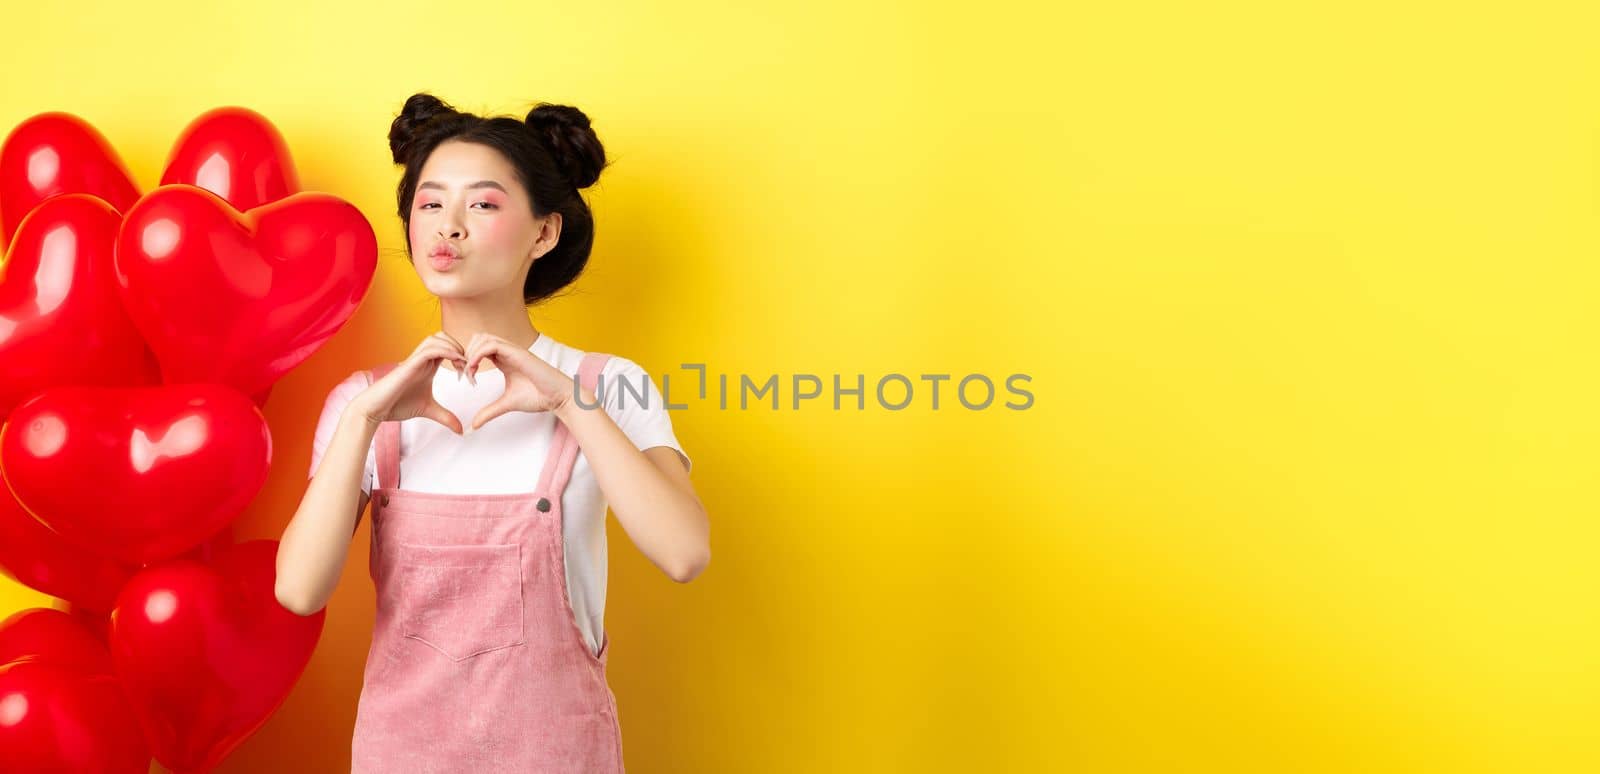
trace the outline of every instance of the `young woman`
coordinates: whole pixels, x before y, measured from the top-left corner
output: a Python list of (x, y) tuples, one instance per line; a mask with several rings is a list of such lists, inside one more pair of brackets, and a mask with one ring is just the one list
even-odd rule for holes
[(330, 392), (315, 434), (311, 482), (278, 547), (277, 596), (283, 607), (306, 616), (324, 607), (341, 574), (349, 541), (370, 499), (373, 510), (370, 572), (377, 591), (377, 614), (352, 741), (353, 772), (622, 772), (620, 725), (605, 671), (609, 640), (602, 622), (607, 568), (605, 512), (610, 507), (635, 545), (673, 580), (687, 583), (710, 561), (708, 518), (689, 479), (690, 461), (676, 440), (662, 396), (642, 368), (625, 358), (580, 351), (534, 329), (526, 307), (554, 295), (581, 274), (593, 241), (593, 218), (578, 190), (593, 185), (605, 164), (604, 151), (586, 116), (574, 107), (540, 104), (522, 120), (459, 113), (430, 94), (409, 97), (389, 132), (395, 162), (406, 167), (397, 192), (412, 265), (440, 305), (440, 331), (427, 337), (402, 362), (353, 374)]

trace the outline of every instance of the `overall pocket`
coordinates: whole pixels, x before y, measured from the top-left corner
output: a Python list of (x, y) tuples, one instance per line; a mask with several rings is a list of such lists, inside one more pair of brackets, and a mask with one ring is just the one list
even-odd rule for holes
[(402, 636), (423, 642), (457, 662), (486, 652), (524, 644), (521, 551), (520, 544), (464, 545), (425, 545), (398, 543), (395, 568), (399, 587), (399, 617)]

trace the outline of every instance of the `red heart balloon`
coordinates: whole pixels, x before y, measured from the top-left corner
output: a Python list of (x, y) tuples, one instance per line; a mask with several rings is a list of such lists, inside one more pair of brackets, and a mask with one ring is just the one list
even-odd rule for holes
[(368, 290), (376, 267), (376, 237), (369, 223), (356, 207), (326, 193), (303, 192), (241, 214), (211, 192), (185, 184), (160, 187), (139, 200), (126, 214), (119, 235), (115, 262), (124, 305), (157, 356), (167, 382), (220, 382), (255, 396), (312, 354), (349, 319)]
[(139, 567), (84, 550), (38, 521), (17, 502), (7, 487), (0, 485), (0, 571), (20, 583), (43, 593), (66, 600), (86, 609), (108, 613), (113, 608), (117, 591)]
[(4, 751), (0, 769), (9, 772), (125, 772), (143, 774), (149, 770), (150, 755), (133, 714), (133, 708), (115, 672), (107, 645), (99, 641), (69, 614), (45, 608), (20, 611), (0, 623), (0, 750)]
[(74, 542), (121, 560), (143, 564), (177, 556), (211, 537), (237, 517), (264, 484), (271, 460), (271, 438), (266, 420), (248, 397), (223, 384), (189, 384), (134, 388), (63, 387), (44, 392), (16, 408), (0, 434), (0, 469), (19, 502), (44, 524)]
[(125, 692), (117, 676), (101, 674), (94, 675), (31, 658), (25, 658), (0, 666), (0, 750), (4, 750), (4, 772), (114, 772), (122, 774), (147, 774), (151, 757)]
[(174, 558), (187, 559), (207, 563), (218, 553), (234, 545), (234, 525), (230, 524), (225, 526), (212, 537), (186, 552)]
[(47, 112), (30, 117), (14, 128), (0, 147), (0, 246), (8, 245), (21, 222), (33, 208), (50, 197), (70, 193), (90, 194), (106, 202), (118, 212), (124, 211), (138, 199), (139, 191), (129, 171), (105, 137), (86, 121), (67, 112)]
[(132, 699), (135, 713), (157, 760), (169, 768), (184, 771), (208, 769), (216, 765), (269, 718), (283, 702), (309, 662), (322, 631), (326, 610), (303, 618), (281, 607), (275, 595), (277, 541), (259, 540), (238, 544), (219, 554), (210, 565), (183, 559), (143, 569), (123, 589), (111, 617), (110, 642), (115, 667)]
[[(103, 643), (108, 642), (109, 614), (110, 610), (98, 611), (58, 599), (55, 603), (55, 609), (65, 612), (80, 622), (99, 640)], [(85, 550), (84, 555), (91, 554)], [(120, 591), (120, 585), (115, 589)]]
[(114, 270), (113, 252), (122, 217), (106, 202), (85, 194), (55, 196), (37, 207), (23, 223), (0, 270), (0, 374), (0, 420), (25, 398), (50, 387), (76, 384), (133, 386), (159, 384), (158, 364), (122, 304)]
[(88, 673), (114, 675), (114, 670), (107, 644), (96, 637), (83, 621), (67, 612), (46, 608), (32, 608), (15, 612), (0, 623), (0, 665), (26, 657), (31, 657)]
[(299, 183), (286, 142), (276, 128), (262, 115), (246, 108), (230, 106), (212, 109), (198, 117), (184, 129), (169, 156), (160, 184), (190, 184), (213, 192), (239, 210), (248, 210), (286, 197), (299, 191)]

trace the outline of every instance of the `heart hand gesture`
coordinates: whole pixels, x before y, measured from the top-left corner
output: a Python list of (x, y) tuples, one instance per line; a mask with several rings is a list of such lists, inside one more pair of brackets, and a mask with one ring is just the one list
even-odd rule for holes
[(476, 430), (494, 418), (512, 411), (538, 412), (559, 410), (571, 401), (574, 388), (573, 379), (529, 350), (488, 333), (478, 333), (472, 337), (465, 350), (466, 362), (463, 370), (474, 385), (477, 368), (481, 361), (488, 359), (504, 373), (505, 389), (503, 394), (480, 411), (472, 420), (471, 429)]
[(370, 422), (399, 421), (421, 416), (439, 422), (458, 434), (464, 433), (457, 416), (437, 402), (432, 393), (433, 381), (440, 361), (447, 360), (459, 364), (465, 364), (466, 354), (455, 340), (441, 331), (424, 339), (407, 358), (357, 396), (352, 405), (364, 413)]

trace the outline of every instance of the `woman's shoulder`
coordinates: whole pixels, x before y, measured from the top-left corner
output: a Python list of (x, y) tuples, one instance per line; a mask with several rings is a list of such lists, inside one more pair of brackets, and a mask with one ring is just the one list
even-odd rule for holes
[(611, 352), (586, 351), (570, 348), (572, 353), (570, 359), (573, 365), (571, 370), (575, 372), (585, 357), (593, 355), (598, 355), (606, 358), (599, 374), (604, 378), (609, 379), (620, 376), (633, 379), (645, 373), (644, 369), (634, 360), (624, 355)]
[(612, 398), (618, 391), (610, 389), (610, 385), (624, 381), (629, 383), (629, 389), (637, 391), (642, 388), (655, 392), (655, 379), (638, 362), (624, 355), (607, 351), (588, 351), (551, 339), (548, 343), (553, 364), (570, 375), (575, 375), (586, 357), (593, 355), (603, 355), (606, 359), (599, 374), (601, 380), (606, 386), (608, 410), (618, 408), (622, 405)]
[(653, 413), (665, 407), (665, 398), (659, 386), (661, 380), (635, 361), (623, 355), (611, 354), (598, 375), (604, 386), (604, 402), (607, 410), (614, 415), (629, 414), (638, 412)]
[(383, 366), (379, 365), (374, 367), (354, 370), (336, 385), (336, 389), (363, 388), (370, 385), (376, 374)]
[(609, 354), (606, 362), (601, 370), (601, 374), (606, 377), (621, 378), (636, 382), (642, 377), (653, 380), (643, 367), (633, 360), (621, 355)]
[(403, 360), (372, 363), (363, 368), (359, 368), (351, 372), (336, 385), (335, 389), (363, 388), (369, 385), (374, 381), (401, 364)]
[(560, 369), (570, 374), (576, 373), (585, 358), (592, 355), (600, 355), (607, 358), (602, 370), (602, 374), (609, 375), (624, 371), (636, 372), (642, 369), (632, 360), (624, 356), (610, 352), (585, 350), (546, 336), (547, 352), (550, 356), (550, 361)]
[(331, 405), (343, 405), (367, 388), (371, 384), (373, 372), (382, 366), (375, 366), (371, 368), (362, 368), (351, 372), (341, 380), (332, 386), (328, 392), (326, 402)]

